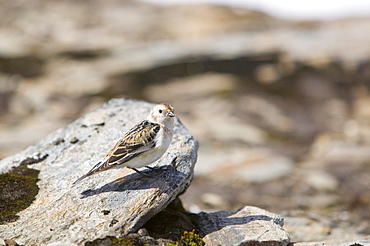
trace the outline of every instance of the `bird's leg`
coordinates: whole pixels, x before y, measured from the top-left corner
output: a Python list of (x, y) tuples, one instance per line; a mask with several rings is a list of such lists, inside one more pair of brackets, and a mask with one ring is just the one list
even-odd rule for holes
[(150, 176), (142, 172), (141, 172), (135, 168), (129, 167), (127, 167), (137, 172), (138, 173), (147, 177), (151, 177)]
[[(165, 171), (169, 169), (167, 168), (163, 168), (156, 166), (155, 167), (145, 166), (147, 168), (151, 170), (156, 171), (164, 170)], [(176, 165), (176, 163), (177, 157), (176, 157), (172, 160), (171, 165), (173, 167), (177, 166)]]

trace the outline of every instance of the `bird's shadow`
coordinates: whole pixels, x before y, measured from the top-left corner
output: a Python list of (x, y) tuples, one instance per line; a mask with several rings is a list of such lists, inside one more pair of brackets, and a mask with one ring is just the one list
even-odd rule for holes
[[(145, 169), (139, 173), (135, 172), (125, 176), (117, 179), (98, 188), (94, 189), (89, 189), (81, 192), (81, 199), (107, 192), (123, 192), (129, 190), (140, 190), (154, 188), (161, 188), (165, 192), (174, 189), (185, 179), (186, 175), (180, 171), (176, 170), (176, 158), (174, 158), (170, 165), (165, 165), (153, 168), (154, 169)], [(163, 189), (166, 186), (171, 189)]]

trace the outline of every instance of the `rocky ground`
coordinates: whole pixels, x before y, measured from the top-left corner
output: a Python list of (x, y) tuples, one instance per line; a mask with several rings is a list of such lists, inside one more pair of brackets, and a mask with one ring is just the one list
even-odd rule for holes
[(186, 209), (192, 212), (226, 210), (233, 211), (246, 205), (257, 206), (283, 216), (292, 242), (307, 241), (345, 242), (366, 238), (370, 233), (370, 197), (369, 192), (370, 158), (370, 60), (369, 31), (370, 19), (353, 19), (322, 22), (291, 22), (270, 17), (262, 13), (247, 10), (204, 5), (200, 6), (186, 5), (163, 7), (132, 1), (1, 1), (0, 13), (0, 158), (14, 154), (104, 103), (113, 97), (128, 97), (173, 104), (182, 122), (201, 144), (193, 183), (181, 197)]

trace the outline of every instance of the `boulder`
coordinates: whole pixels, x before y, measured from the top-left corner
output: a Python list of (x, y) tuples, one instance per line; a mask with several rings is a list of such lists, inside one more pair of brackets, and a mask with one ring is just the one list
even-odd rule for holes
[(129, 128), (145, 118), (154, 104), (141, 101), (125, 99), (113, 99), (98, 109), (82, 117), (69, 125), (50, 134), (44, 139), (13, 156), (3, 159), (0, 163), (0, 173), (7, 172), (19, 166), (27, 166), (33, 169), (39, 170), (38, 183), (39, 191), (31, 205), (17, 213), (17, 220), (0, 224), (0, 238), (13, 240), (22, 245), (82, 245), (86, 242), (110, 236), (119, 237), (124, 236), (141, 228), (143, 224), (163, 209), (188, 187), (193, 177), (193, 171), (197, 156), (198, 143), (176, 117), (175, 130), (172, 143), (166, 153), (155, 163), (158, 167), (154, 170), (144, 168), (140, 169), (147, 175), (142, 175), (125, 168), (106, 171), (92, 176), (74, 186), (71, 185), (77, 178), (89, 171), (91, 167), (100, 161)]
[(250, 206), (247, 206), (235, 212), (222, 211), (211, 213), (201, 213), (197, 214), (198, 224), (199, 227), (205, 237), (203, 238), (207, 246), (216, 245), (231, 245), (235, 246), (248, 245), (259, 245), (280, 246), (284, 246), (288, 245), (290, 241), (289, 236), (283, 229), (283, 218), (280, 216), (259, 208)]

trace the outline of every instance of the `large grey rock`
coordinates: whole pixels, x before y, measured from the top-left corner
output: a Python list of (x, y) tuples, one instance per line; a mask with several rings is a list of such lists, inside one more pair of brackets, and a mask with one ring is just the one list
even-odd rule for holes
[(86, 115), (67, 126), (52, 133), (42, 140), (16, 155), (3, 159), (0, 163), (0, 172), (5, 172), (18, 165), (28, 163), (31, 168), (40, 170), (38, 185), (40, 189), (32, 205), (18, 213), (19, 217), (17, 221), (0, 226), (0, 238), (7, 239), (14, 239), (17, 243), (25, 245), (53, 245), (57, 243), (64, 245), (80, 245), (87, 241), (108, 236), (122, 236), (138, 229), (148, 220), (164, 208), (181, 193), (185, 190), (192, 180), (194, 165), (196, 161), (198, 144), (177, 118), (173, 141), (167, 152), (158, 162), (159, 170), (146, 172), (150, 177), (144, 176), (126, 169), (110, 170), (90, 177), (75, 186), (71, 186), (72, 182), (85, 173), (96, 163), (104, 157), (107, 152), (130, 127), (146, 117), (153, 105), (147, 102), (124, 99), (113, 99), (95, 111)]
[(290, 241), (289, 236), (282, 228), (283, 224), (283, 218), (280, 216), (259, 208), (250, 206), (247, 206), (235, 212), (231, 212), (223, 211), (211, 213), (201, 213), (197, 214), (199, 226), (205, 236), (204, 239), (206, 246), (229, 245), (237, 246), (256, 245), (281, 246), (287, 246)]

